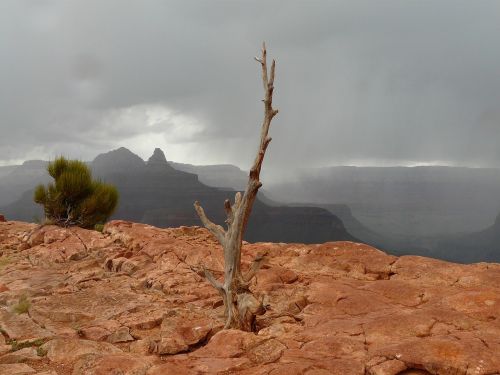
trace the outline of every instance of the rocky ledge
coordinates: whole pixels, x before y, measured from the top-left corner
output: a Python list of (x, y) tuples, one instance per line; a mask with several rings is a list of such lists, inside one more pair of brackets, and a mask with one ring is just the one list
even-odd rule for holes
[(221, 276), (222, 260), (220, 248), (206, 230), (195, 226), (166, 229), (122, 221), (107, 223), (102, 233), (75, 228), (64, 229), (18, 222), (0, 222), (0, 374), (78, 375), (247, 374), (337, 374), (341, 375), (446, 374), (500, 374), (500, 264), (461, 265), (415, 256), (394, 257), (366, 245), (349, 242), (335, 242), (316, 245), (273, 243), (244, 244), (243, 252), (244, 269), (257, 254), (267, 253), (267, 261), (256, 277), (254, 290), (263, 295), (271, 308), (257, 321), (258, 333), (222, 330), (222, 303), (215, 290), (204, 280), (201, 270), (202, 264)]

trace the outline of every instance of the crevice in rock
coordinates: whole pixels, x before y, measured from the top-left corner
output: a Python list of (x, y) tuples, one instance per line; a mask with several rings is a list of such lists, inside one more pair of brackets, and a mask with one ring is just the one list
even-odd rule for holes
[(424, 300), (424, 299), (426, 296), (425, 292), (423, 292), (419, 294), (418, 297), (419, 300), (417, 304), (412, 307), (419, 307), (424, 304), (428, 302), (428, 300)]
[(88, 252), (89, 249), (88, 248), (84, 241), (82, 239), (77, 232), (70, 229), (69, 230), (70, 232), (76, 236), (74, 237), (77, 237), (83, 246), (86, 252)]
[(213, 329), (207, 333), (207, 335), (202, 338), (197, 342), (193, 344), (187, 345), (187, 348), (170, 354), (168, 353), (159, 353), (161, 340), (150, 340), (149, 351), (150, 353), (157, 354), (161, 358), (166, 358), (180, 354), (192, 353), (202, 348), (208, 344), (210, 340), (218, 331)]
[(207, 345), (210, 340), (218, 331), (214, 331), (213, 329), (209, 331), (206, 336), (196, 343), (194, 344), (189, 345), (187, 351), (185, 352), (194, 352), (199, 349), (202, 348)]
[(427, 337), (432, 336), (432, 330), (436, 323), (438, 323), (438, 320), (434, 319), (433, 319), (432, 323), (427, 327), (426, 331), (418, 334), (416, 336), (421, 338), (422, 337)]
[(396, 264), (399, 260), (399, 258), (396, 259), (389, 263), (389, 272), (387, 274), (387, 279), (390, 280), (394, 276), (399, 274), (394, 270), (395, 263)]
[(432, 373), (420, 368), (412, 367), (410, 367), (405, 370), (402, 371), (395, 375), (404, 375), (417, 371), (418, 375), (433, 375)]
[(450, 284), (448, 285), (451, 287), (455, 286), (459, 281), (460, 281), (461, 277), (457, 277), (455, 281), (454, 281)]
[(363, 339), (364, 349), (367, 353), (368, 352), (368, 348), (369, 344), (367, 342), (366, 332), (365, 330), (364, 323), (360, 324), (360, 326), (362, 331)]
[(487, 342), (483, 339), (479, 337), (477, 337), (478, 339), (479, 340), (483, 343), (486, 348), (490, 349), (490, 347)]
[(338, 297), (337, 298), (335, 301), (336, 306), (340, 301), (348, 299), (348, 296), (347, 295), (343, 295)]

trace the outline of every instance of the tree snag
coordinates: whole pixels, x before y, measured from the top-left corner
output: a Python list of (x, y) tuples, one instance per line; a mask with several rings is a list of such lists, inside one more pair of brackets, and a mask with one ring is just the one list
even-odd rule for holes
[(279, 111), (271, 106), (274, 87), (275, 69), (275, 61), (273, 60), (269, 72), (266, 57), (267, 53), (265, 43), (263, 43), (261, 58), (254, 58), (262, 67), (262, 79), (265, 93), (264, 104), (264, 117), (262, 125), (260, 142), (258, 151), (249, 173), (248, 183), (243, 196), (237, 191), (233, 205), (228, 198), (223, 202), (227, 217), (226, 221), (227, 229), (210, 221), (198, 201), (193, 204), (203, 224), (216, 238), (223, 248), (224, 256), (224, 282), (219, 282), (210, 271), (204, 269), (205, 276), (212, 286), (218, 290), (222, 297), (225, 308), (226, 328), (240, 329), (246, 331), (253, 331), (255, 327), (255, 317), (265, 312), (262, 299), (257, 299), (249, 289), (250, 282), (258, 270), (263, 259), (262, 255), (256, 258), (247, 272), (243, 275), (241, 271), (241, 256), (242, 240), (257, 193), (262, 184), (259, 179), (266, 150), (271, 140), (268, 133), (271, 122)]

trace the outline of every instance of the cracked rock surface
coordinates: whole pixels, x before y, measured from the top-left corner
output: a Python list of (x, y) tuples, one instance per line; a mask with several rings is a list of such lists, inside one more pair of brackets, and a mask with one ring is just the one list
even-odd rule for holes
[(0, 222), (0, 374), (76, 375), (247, 374), (267, 374), (412, 375), (421, 374), (487, 375), (500, 374), (500, 264), (485, 263), (462, 265), (416, 256), (395, 257), (366, 245), (349, 242), (334, 242), (316, 245), (264, 243), (244, 244), (242, 258), (244, 270), (258, 254), (267, 253), (266, 260), (251, 287), (270, 306), (265, 314), (258, 317), (256, 333), (223, 329), (223, 307), (219, 295), (202, 276), (204, 266), (221, 278), (223, 267), (222, 250), (206, 230), (197, 226), (162, 229), (147, 225), (114, 220), (105, 226), (103, 233), (76, 228), (63, 228), (16, 222)]

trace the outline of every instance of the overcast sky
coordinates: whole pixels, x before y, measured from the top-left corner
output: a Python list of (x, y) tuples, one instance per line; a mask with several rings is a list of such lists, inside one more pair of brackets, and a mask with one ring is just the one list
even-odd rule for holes
[(258, 54), (262, 39), (267, 41), (269, 54), (277, 60), (275, 106), (281, 111), (272, 124), (270, 145), (264, 169), (336, 165), (395, 165), (440, 164), (500, 167), (500, 1), (372, 1), (275, 1), (59, 0), (1, 0), (0, 11), (0, 166), (35, 158), (49, 159), (59, 155), (89, 160), (101, 153), (124, 145), (145, 159), (159, 146), (170, 160), (198, 164), (231, 163), (247, 169), (254, 156), (262, 115), (262, 90), (259, 67), (252, 57)]

